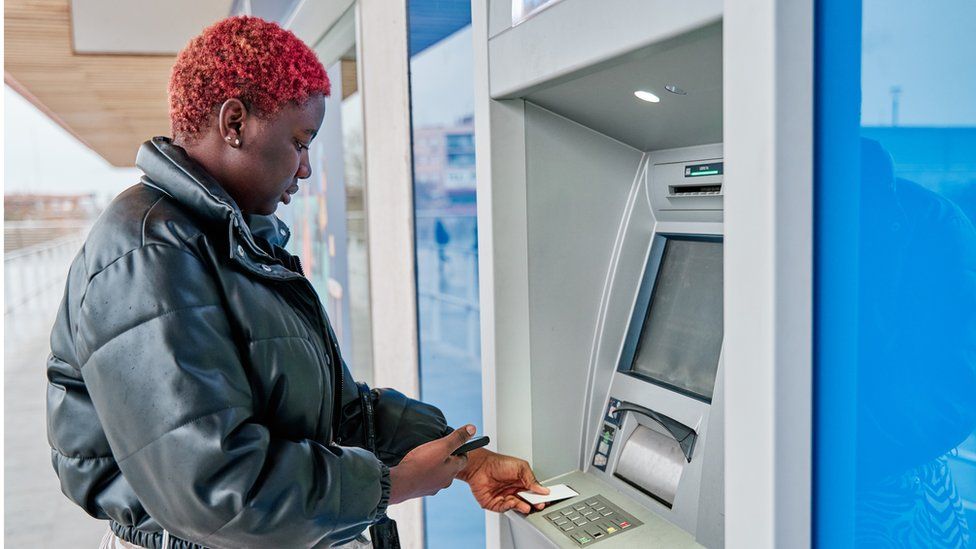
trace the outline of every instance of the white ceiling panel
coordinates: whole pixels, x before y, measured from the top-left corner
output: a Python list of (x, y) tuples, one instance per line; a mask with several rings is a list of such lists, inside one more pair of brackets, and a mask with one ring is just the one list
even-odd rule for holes
[(71, 0), (71, 12), (73, 47), (76, 54), (131, 54), (174, 55), (180, 51), (190, 39), (198, 34), (207, 26), (231, 13), (232, 0), (171, 0), (161, 1), (139, 0)]

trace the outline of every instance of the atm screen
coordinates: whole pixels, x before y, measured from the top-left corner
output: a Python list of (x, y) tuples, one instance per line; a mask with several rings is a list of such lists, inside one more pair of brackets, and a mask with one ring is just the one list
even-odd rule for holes
[[(723, 246), (719, 237), (698, 237), (664, 236), (664, 248), (661, 254), (649, 300), (645, 297), (647, 310), (630, 367), (631, 373), (688, 394), (711, 401), (723, 336)], [(653, 265), (649, 265), (647, 276), (652, 276)]]

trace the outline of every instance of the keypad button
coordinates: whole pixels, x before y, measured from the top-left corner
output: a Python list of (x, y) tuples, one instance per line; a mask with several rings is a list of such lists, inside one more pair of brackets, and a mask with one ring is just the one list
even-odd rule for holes
[(564, 515), (570, 515), (575, 513), (575, 511), (571, 508), (567, 508), (560, 511)]
[(570, 520), (564, 517), (560, 516), (560, 518), (555, 519), (554, 522), (557, 526), (561, 526), (565, 524), (570, 522)]
[(561, 530), (566, 531), (573, 530), (576, 526), (576, 525), (572, 523), (568, 523), (560, 526)]
[(586, 504), (591, 506), (599, 504), (599, 500), (595, 499), (591, 499), (591, 500), (586, 501)]
[(553, 512), (545, 515), (549, 520), (554, 520), (563, 516), (561, 512)]
[(601, 528), (591, 525), (584, 530), (593, 537), (597, 539), (604, 537), (606, 534)]
[(580, 511), (586, 508), (586, 505), (582, 503), (581, 503), (573, 506), (573, 507), (575, 510)]
[(577, 533), (572, 535), (573, 539), (579, 543), (579, 544), (584, 545), (591, 543), (593, 540), (593, 538), (586, 534), (581, 533)]
[(605, 507), (607, 506), (600, 504), (602, 505), (597, 505), (593, 507), (596, 511), (602, 511), (607, 508)]

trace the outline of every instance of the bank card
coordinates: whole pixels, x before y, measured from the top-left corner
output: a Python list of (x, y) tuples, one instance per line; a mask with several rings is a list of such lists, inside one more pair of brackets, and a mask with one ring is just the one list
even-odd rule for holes
[(517, 492), (517, 495), (526, 501), (533, 505), (552, 502), (571, 498), (579, 495), (575, 490), (564, 484), (555, 484), (557, 485), (547, 486), (551, 492), (547, 495), (538, 494), (530, 491)]

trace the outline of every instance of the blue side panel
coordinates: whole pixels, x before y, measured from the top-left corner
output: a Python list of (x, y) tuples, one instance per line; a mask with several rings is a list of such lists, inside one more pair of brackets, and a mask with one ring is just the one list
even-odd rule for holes
[(854, 530), (855, 438), (856, 351), (857, 347), (856, 285), (857, 255), (859, 156), (858, 150), (859, 96), (855, 83), (860, 80), (860, 56), (850, 54), (860, 49), (860, 2), (851, 0), (818, 0), (816, 9), (815, 70), (815, 200), (814, 371), (814, 546), (826, 548), (850, 548)]
[(903, 547), (976, 549), (976, 214), (976, 3), (947, 0), (937, 7), (908, 0), (816, 0), (815, 135), (814, 546), (826, 548), (863, 547)]

